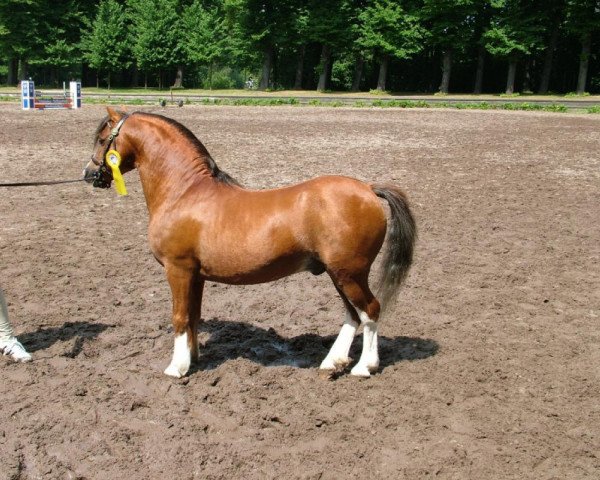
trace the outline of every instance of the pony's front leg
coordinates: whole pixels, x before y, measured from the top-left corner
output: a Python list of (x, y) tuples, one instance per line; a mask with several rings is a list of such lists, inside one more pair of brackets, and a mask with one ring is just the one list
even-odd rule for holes
[(170, 364), (163, 373), (178, 378), (184, 376), (188, 371), (192, 361), (196, 361), (198, 357), (197, 328), (200, 321), (201, 300), (204, 281), (198, 277), (197, 269), (182, 268), (171, 265), (165, 265), (168, 280), (171, 288), (173, 308), (172, 320), (175, 336), (173, 356)]

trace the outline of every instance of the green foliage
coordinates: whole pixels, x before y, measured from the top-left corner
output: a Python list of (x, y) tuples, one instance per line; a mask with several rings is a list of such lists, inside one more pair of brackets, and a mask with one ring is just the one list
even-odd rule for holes
[(107, 71), (116, 70), (128, 67), (130, 63), (127, 57), (128, 53), (127, 30), (124, 8), (115, 0), (102, 0), (99, 4), (94, 21), (86, 21), (86, 29), (82, 31), (81, 46), (83, 57), (91, 68)]
[(534, 104), (525, 102), (523, 103), (507, 103), (501, 104), (497, 107), (504, 110), (536, 111), (542, 111), (562, 113), (569, 111), (566, 106), (558, 104), (545, 105), (539, 104)]
[(450, 48), (454, 50), (462, 50), (470, 40), (473, 32), (473, 28), (472, 24), (477, 12), (480, 10), (484, 2), (480, 0), (424, 0), (422, 8), (420, 10), (420, 14), (429, 35), (431, 43), (444, 49)]
[(566, 4), (565, 13), (566, 13), (565, 26), (567, 30), (578, 38), (581, 39), (591, 32), (596, 32), (600, 31), (600, 6), (597, 0), (566, 0)]
[(132, 51), (138, 66), (143, 72), (160, 72), (180, 64), (184, 59), (184, 45), (179, 40), (182, 35), (180, 17), (178, 12), (179, 0), (129, 0), (132, 37)]
[[(440, 56), (459, 69), (463, 89), (470, 82), (477, 47), (482, 46), (492, 55), (516, 65), (518, 60), (528, 57), (533, 88), (540, 75), (551, 32), (559, 31), (554, 70), (568, 68), (559, 75), (553, 72), (551, 87), (562, 91), (576, 88), (565, 83), (576, 76), (577, 54), (588, 60), (590, 80), (582, 82), (593, 92), (600, 91), (597, 48), (600, 19), (598, 0), (550, 0), (546, 2), (513, 0), (422, 0), (418, 1), (373, 0), (99, 0), (0, 0), (0, 76), (15, 84), (18, 77), (31, 76), (50, 85), (56, 85), (70, 77), (83, 77), (84, 83), (93, 80), (87, 73), (89, 68), (125, 83), (143, 77), (171, 79), (177, 67), (183, 67), (186, 81), (214, 88), (239, 88), (250, 72), (256, 77), (262, 64), (273, 76), (263, 88), (284, 88), (292, 85), (298, 58), (304, 59), (303, 83), (313, 85), (326, 65), (332, 81), (320, 83), (320, 88), (347, 89), (351, 87), (357, 58), (364, 60), (363, 85), (373, 89), (378, 66), (389, 67), (388, 77), (396, 83), (392, 88), (431, 89)], [(497, 73), (498, 61), (483, 70), (487, 78)], [(520, 64), (517, 71), (517, 85), (522, 81)], [(379, 82), (380, 88), (386, 89), (385, 82)], [(569, 55), (574, 59), (565, 66)]]
[[(474, 101), (470, 102), (453, 102), (449, 101), (437, 102), (422, 100), (391, 100), (377, 99), (370, 102), (361, 101), (349, 102), (341, 100), (328, 101), (317, 99), (312, 99), (302, 102), (297, 98), (293, 97), (287, 98), (270, 98), (266, 97), (244, 98), (205, 98), (195, 101), (186, 96), (184, 103), (188, 105), (193, 103), (202, 105), (253, 106), (281, 106), (286, 105), (293, 106), (306, 105), (316, 107), (323, 107), (338, 108), (342, 107), (365, 108), (448, 108), (462, 110), (499, 110), (522, 111), (540, 111), (558, 113), (568, 112), (568, 108), (564, 105), (556, 103), (547, 105), (524, 102), (515, 102), (495, 103)], [(102, 103), (135, 105), (150, 104), (157, 104), (156, 100), (145, 100), (115, 97), (114, 96), (109, 100), (94, 99), (90, 98), (86, 103)], [(586, 111), (591, 114), (600, 114), (600, 106), (587, 107)], [(15, 97), (6, 100), (15, 101)]]
[(371, 103), (373, 107), (388, 108), (427, 108), (431, 106), (429, 102), (418, 100), (419, 101), (405, 100), (375, 100)]
[(307, 15), (305, 19), (306, 25), (307, 41), (311, 41), (330, 46), (335, 49), (348, 44), (353, 38), (353, 33), (351, 27), (355, 20), (356, 12), (353, 8), (350, 0), (307, 0)]
[(202, 99), (199, 103), (206, 105), (221, 105), (244, 106), (270, 106), (293, 105), (299, 105), (299, 101), (295, 98), (226, 98), (216, 98), (212, 99)]
[(77, 66), (81, 60), (78, 45), (79, 29), (84, 18), (78, 3), (74, 0), (66, 0), (62, 2), (52, 2), (48, 0), (0, 0), (0, 56), (9, 59), (19, 59), (23, 70), (21, 75), (26, 76), (28, 64), (51, 68), (55, 73), (59, 70), (70, 70)]
[(565, 97), (583, 97), (588, 96), (591, 94), (588, 92), (584, 92), (580, 93), (576, 92), (567, 92), (565, 95)]
[(422, 49), (425, 32), (421, 27), (416, 16), (407, 13), (398, 2), (390, 0), (376, 0), (371, 4), (363, 9), (358, 16), (359, 23), (357, 29), (358, 35), (357, 43), (362, 49), (374, 51), (377, 56), (387, 55), (402, 59), (409, 58)]
[(564, 113), (568, 112), (568, 108), (564, 105), (558, 104), (552, 104), (550, 105), (545, 105), (543, 109), (545, 110), (543, 111), (551, 112)]
[(199, 0), (195, 0), (192, 4), (185, 8), (182, 21), (185, 34), (181, 40), (183, 41), (183, 47), (189, 61), (194, 64), (207, 65), (217, 62), (224, 57), (227, 46), (227, 36), (226, 21), (221, 12), (217, 7), (205, 7), (203, 1)]
[(244, 82), (244, 78), (239, 72), (228, 67), (222, 67), (217, 69), (207, 68), (202, 68), (200, 71), (200, 81), (202, 88), (209, 89), (231, 89), (235, 88), (239, 89), (243, 88)]
[(332, 68), (332, 76), (331, 80), (333, 88), (337, 90), (349, 90), (352, 85), (354, 69), (354, 60), (351, 56), (346, 56), (335, 62)]
[(268, 46), (285, 41), (292, 25), (294, 8), (295, 2), (288, 0), (244, 0), (244, 13), (240, 18), (240, 22), (243, 30), (248, 37), (259, 49)]
[(491, 4), (496, 7), (497, 11), (488, 30), (482, 36), (483, 43), (488, 52), (495, 56), (507, 58), (516, 58), (523, 55), (529, 55), (543, 47), (544, 31), (544, 26), (537, 17), (539, 12), (534, 5), (518, 0), (497, 0)]

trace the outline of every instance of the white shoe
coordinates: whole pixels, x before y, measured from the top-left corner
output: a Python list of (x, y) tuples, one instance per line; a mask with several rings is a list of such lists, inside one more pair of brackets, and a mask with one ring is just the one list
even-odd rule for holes
[(8, 341), (0, 341), (0, 350), (3, 354), (11, 357), (14, 361), (21, 362), (28, 362), (32, 360), (32, 356), (28, 353), (24, 347), (15, 337), (11, 337)]

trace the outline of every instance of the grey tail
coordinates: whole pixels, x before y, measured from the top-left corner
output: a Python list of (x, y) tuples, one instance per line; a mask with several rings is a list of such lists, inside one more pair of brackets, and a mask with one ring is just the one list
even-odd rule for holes
[(382, 272), (377, 296), (381, 306), (381, 317), (396, 298), (399, 289), (407, 275), (413, 260), (413, 253), (417, 235), (417, 230), (414, 218), (409, 206), (407, 198), (403, 191), (392, 185), (372, 185), (372, 189), (377, 196), (384, 199), (388, 202), (391, 214), (388, 222), (387, 245), (382, 262)]

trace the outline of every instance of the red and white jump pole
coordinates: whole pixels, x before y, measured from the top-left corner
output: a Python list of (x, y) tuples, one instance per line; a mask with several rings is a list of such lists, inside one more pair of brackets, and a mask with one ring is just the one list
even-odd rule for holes
[(21, 90), (22, 110), (49, 109), (78, 109), (82, 107), (81, 86), (81, 82), (75, 81), (70, 81), (69, 96), (40, 98), (36, 97), (35, 86), (33, 80), (23, 80), (21, 83)]

